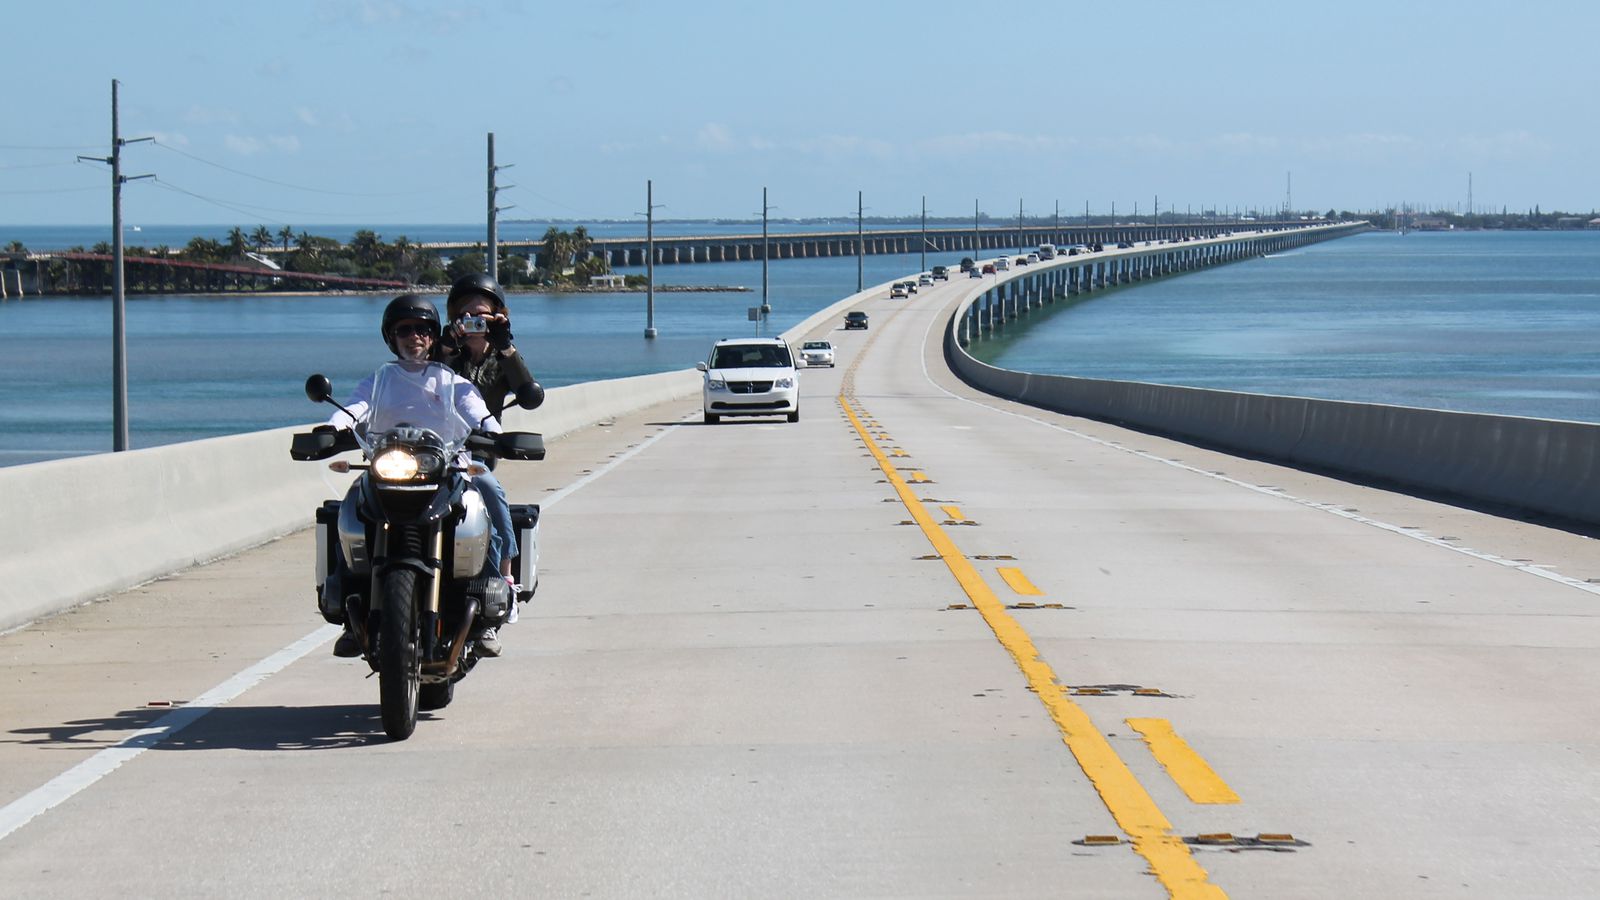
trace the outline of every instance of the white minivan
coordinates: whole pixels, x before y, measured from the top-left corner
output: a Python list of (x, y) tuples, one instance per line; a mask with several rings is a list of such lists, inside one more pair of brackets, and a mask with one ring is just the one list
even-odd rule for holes
[(724, 416), (769, 416), (784, 415), (790, 423), (799, 421), (799, 381), (790, 346), (780, 338), (725, 339), (715, 343), (707, 360), (697, 364), (695, 368), (704, 373), (703, 396), (704, 423), (715, 424)]

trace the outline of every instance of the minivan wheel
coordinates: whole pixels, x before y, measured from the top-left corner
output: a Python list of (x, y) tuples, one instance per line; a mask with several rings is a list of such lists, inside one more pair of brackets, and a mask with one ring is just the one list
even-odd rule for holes
[(716, 414), (704, 413), (703, 416), (703, 420), (705, 424), (717, 424), (720, 420), (720, 416)]
[(798, 423), (800, 416), (799, 410), (797, 409), (787, 414), (787, 421), (790, 423)]

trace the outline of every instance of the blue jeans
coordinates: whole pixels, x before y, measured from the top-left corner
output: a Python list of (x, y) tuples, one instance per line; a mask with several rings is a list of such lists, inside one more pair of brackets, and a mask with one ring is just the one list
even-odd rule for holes
[(486, 564), (492, 575), (500, 575), (501, 561), (513, 558), (517, 552), (515, 532), (509, 508), (509, 502), (504, 489), (492, 472), (474, 476), (472, 481), (481, 496), (490, 522), (491, 531)]

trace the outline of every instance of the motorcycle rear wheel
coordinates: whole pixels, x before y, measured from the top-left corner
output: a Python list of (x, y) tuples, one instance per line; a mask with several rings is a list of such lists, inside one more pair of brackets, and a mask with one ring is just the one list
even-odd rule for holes
[(416, 618), (416, 572), (407, 568), (394, 568), (383, 577), (383, 601), (381, 633), (378, 655), (381, 718), (385, 732), (393, 740), (404, 740), (414, 732), (419, 706), (420, 667)]

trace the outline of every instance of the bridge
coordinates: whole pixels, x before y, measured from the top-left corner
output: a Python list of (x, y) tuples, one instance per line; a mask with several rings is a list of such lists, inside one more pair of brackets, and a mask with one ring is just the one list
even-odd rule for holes
[[(556, 388), (545, 408), (508, 423), (552, 436), (548, 461), (499, 469), (512, 497), (544, 503), (544, 584), (493, 660), (405, 744), (385, 744), (362, 667), (327, 655), (335, 629), (314, 626), (309, 508), (339, 488), (325, 469), (286, 461), (287, 430), (0, 470), (0, 491), (29, 516), (0, 526), (0, 610), (122, 576), (140, 580), (230, 553), (0, 636), (0, 878), (20, 895), (50, 897), (103, 891), (291, 895), (411, 890), (422, 879), (483, 892), (568, 896), (1002, 896), (1071, 893), (1119, 897), (1590, 896), (1593, 850), (1586, 822), (1600, 729), (1582, 710), (1600, 686), (1594, 543), (1582, 532), (1406, 486), (1402, 471), (1378, 482), (1157, 434), (1204, 410), (1231, 420), (1236, 447), (1268, 433), (1283, 409), (1238, 412), (1220, 392), (1153, 391), (1138, 427), (1067, 411), (1114, 395), (1117, 384), (989, 371), (961, 350), (983, 327), (1017, 327), (1046, 304), (1077, 257), (982, 279), (956, 279), (898, 301), (877, 284), (795, 327), (786, 338), (833, 340), (839, 368), (802, 372), (801, 419), (700, 424), (697, 372)], [(1465, 470), (1457, 498), (1475, 490), (1469, 461), (1509, 438), (1490, 420), (1435, 469)], [(1526, 457), (1596, 509), (1593, 471)], [(1575, 457), (1594, 426), (1537, 438)], [(841, 331), (844, 309), (869, 312), (869, 331)], [(1159, 246), (1109, 249), (1100, 261), (1126, 261)]]
[[(969, 251), (974, 254), (1034, 247), (1047, 243), (1062, 245), (1113, 245), (1130, 242), (1194, 240), (1222, 236), (1245, 230), (1262, 233), (1303, 229), (1307, 223), (1298, 221), (1250, 223), (1217, 221), (1202, 223), (1127, 223), (1104, 225), (1026, 225), (1019, 227), (877, 229), (868, 231), (795, 232), (718, 235), (662, 236), (654, 238), (655, 261), (657, 265), (756, 260), (818, 258), (845, 256)], [(594, 239), (583, 257), (602, 257), (613, 267), (639, 267), (648, 263), (649, 245), (643, 236)], [(544, 251), (543, 241), (498, 241), (499, 252), (532, 256)], [(482, 242), (435, 242), (421, 245), (448, 253), (483, 248)]]
[[(167, 293), (190, 292), (223, 293), (280, 290), (287, 286), (301, 290), (396, 290), (408, 287), (405, 281), (284, 270), (231, 264), (198, 262), (167, 258), (128, 255), (124, 256), (125, 290), (130, 293)], [(0, 253), (0, 300), (50, 293), (110, 294), (115, 257), (110, 254), (70, 251), (29, 253)]]

